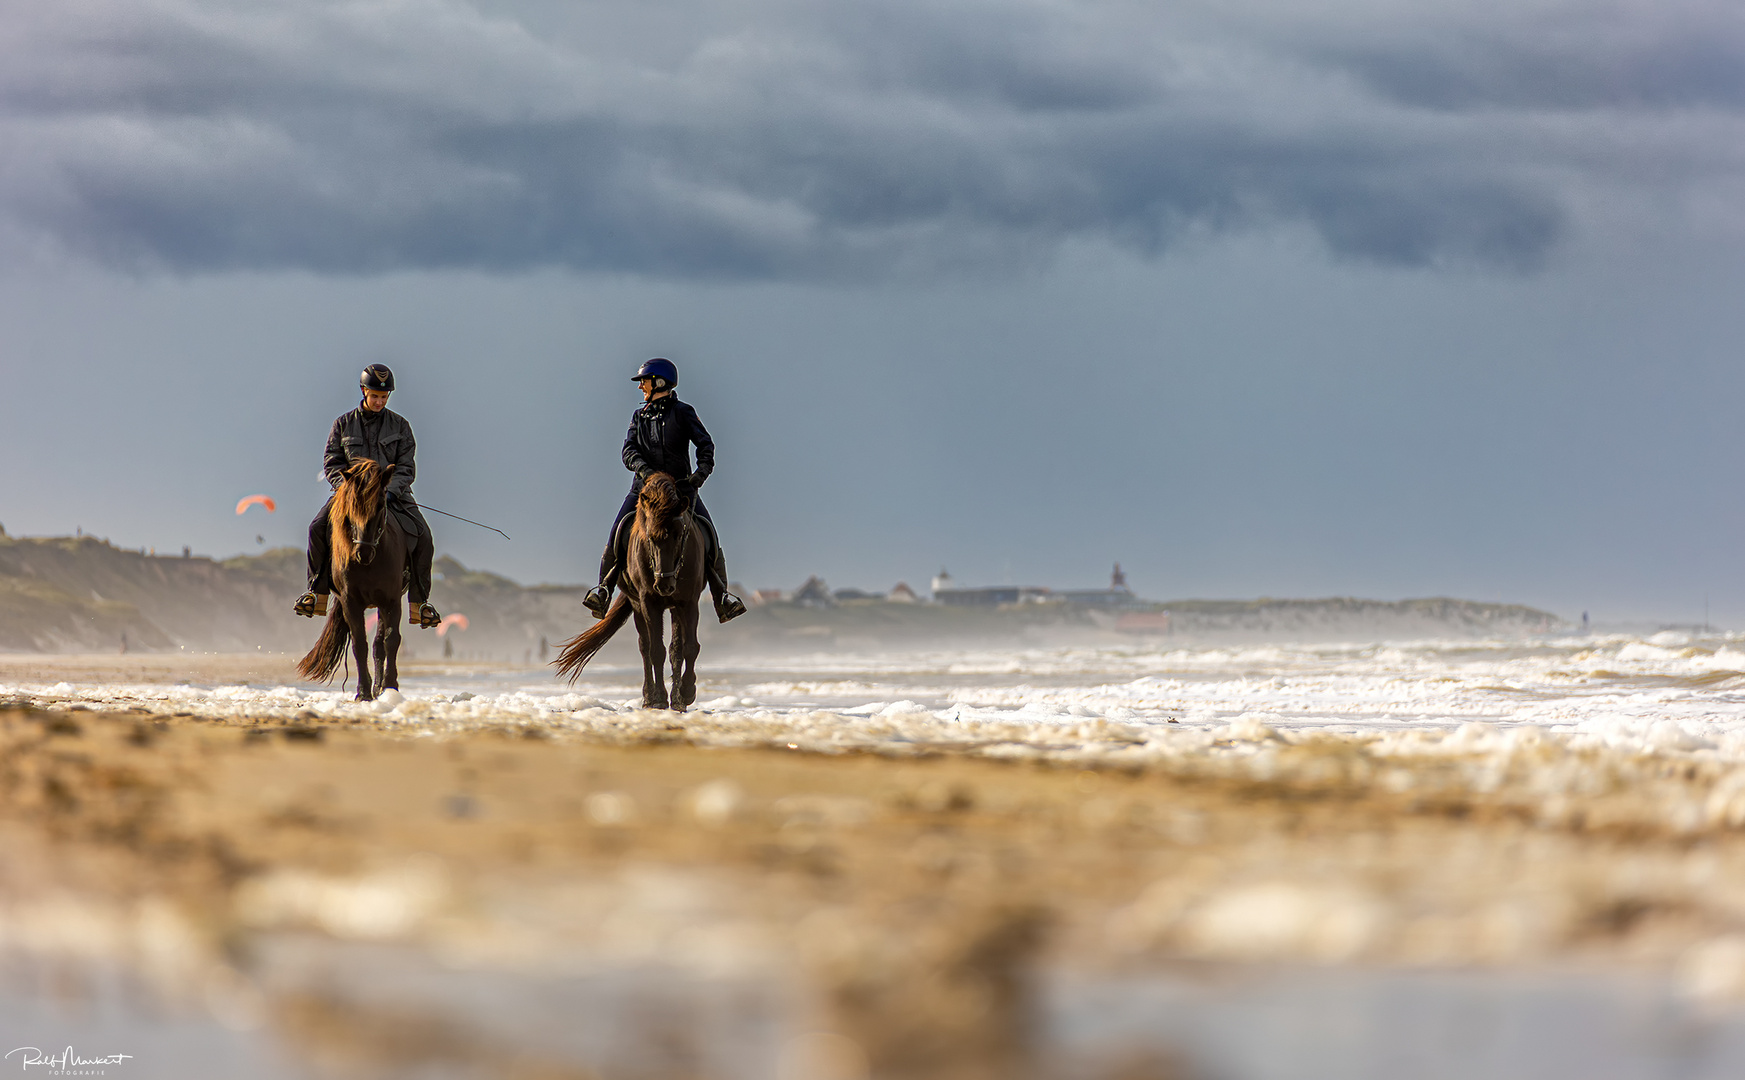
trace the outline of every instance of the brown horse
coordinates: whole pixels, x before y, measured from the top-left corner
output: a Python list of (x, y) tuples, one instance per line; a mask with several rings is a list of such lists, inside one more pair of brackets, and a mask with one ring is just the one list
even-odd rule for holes
[[(696, 695), (695, 661), (698, 654), (698, 603), (705, 585), (705, 539), (674, 479), (658, 472), (644, 479), (629, 537), (621, 591), (604, 618), (566, 643), (553, 665), (573, 683), (584, 666), (634, 613), (644, 668), (643, 707), (682, 710), (694, 702)], [(671, 649), (672, 685), (670, 698), (662, 677), (663, 615), (671, 610), (673, 626)]]
[[(358, 669), (357, 700), (368, 701), (387, 689), (397, 689), (397, 653), (402, 640), (400, 628), (409, 544), (404, 533), (386, 506), (386, 488), (397, 466), (362, 458), (348, 467), (345, 479), (335, 492), (330, 510), (333, 583), (337, 602), (317, 643), (301, 661), (297, 669), (306, 678), (328, 682), (340, 666), (349, 637)], [(375, 670), (373, 684), (368, 666), (370, 652), (365, 629), (365, 611), (373, 606), (380, 614), (374, 644)]]

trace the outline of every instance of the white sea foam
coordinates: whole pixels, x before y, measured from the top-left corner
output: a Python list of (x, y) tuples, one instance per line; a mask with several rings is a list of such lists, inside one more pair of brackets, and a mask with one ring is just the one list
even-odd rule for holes
[[(1003, 756), (1025, 751), (1059, 755), (1142, 745), (1176, 754), (1254, 741), (1256, 732), (1365, 740), (1411, 732), (1474, 749), (1502, 741), (1544, 737), (1565, 746), (1651, 754), (1690, 754), (1745, 762), (1745, 639), (1662, 634), (1646, 639), (1619, 635), (1522, 642), (1436, 641), (1230, 648), (1075, 648), (807, 655), (702, 666), (700, 702), (681, 722), (689, 737), (724, 743), (783, 742), (825, 749), (899, 747), (936, 743)], [(51, 708), (77, 707), (267, 720), (319, 717), (352, 720), (433, 732), (502, 724), (602, 732), (635, 730), (672, 716), (639, 710), (639, 672), (605, 667), (572, 688), (534, 671), (408, 675), (401, 691), (361, 704), (343, 690), (303, 685), (125, 685), (82, 683), (0, 685), (0, 698)]]

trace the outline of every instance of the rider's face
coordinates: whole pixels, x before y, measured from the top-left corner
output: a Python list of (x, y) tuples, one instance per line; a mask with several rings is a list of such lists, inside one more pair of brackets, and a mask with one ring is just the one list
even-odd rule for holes
[(372, 412), (379, 412), (386, 407), (390, 394), (386, 392), (364, 389), (363, 394), (363, 403), (366, 409)]
[(656, 381), (652, 378), (645, 378), (638, 381), (638, 385), (643, 395), (645, 401), (651, 401), (665, 393), (665, 390), (656, 390)]

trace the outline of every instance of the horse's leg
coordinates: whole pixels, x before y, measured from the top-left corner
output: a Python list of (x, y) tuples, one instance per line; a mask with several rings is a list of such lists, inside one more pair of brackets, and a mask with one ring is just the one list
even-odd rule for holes
[(690, 706), (696, 700), (696, 683), (695, 662), (700, 652), (698, 600), (682, 603), (674, 613), (675, 627), (682, 622), (684, 628), (682, 638), (675, 631), (675, 639), (683, 642), (683, 674), (679, 681), (677, 700), (683, 708)]
[(388, 615), (385, 606), (378, 606), (378, 623), (373, 643), (374, 679), (377, 692), (387, 689), (385, 648)]
[(649, 614), (651, 632), (648, 643), (649, 659), (649, 668), (652, 675), (652, 683), (657, 695), (657, 700), (653, 707), (664, 709), (671, 708), (671, 699), (667, 689), (665, 674), (666, 649), (664, 644), (666, 612), (664, 608), (657, 608)]
[(683, 697), (681, 679), (684, 644), (684, 635), (683, 620), (679, 608), (674, 608), (671, 612), (671, 641), (668, 655), (671, 671), (670, 707), (677, 711), (682, 711), (688, 703)]
[(643, 708), (665, 709), (669, 706), (664, 677), (664, 654), (661, 617), (659, 609), (646, 613), (638, 609), (635, 614), (644, 671)]
[(370, 650), (370, 641), (365, 624), (365, 609), (361, 600), (356, 594), (348, 589), (342, 600), (344, 614), (351, 633), (354, 660), (357, 668), (357, 687), (356, 700), (364, 701), (373, 700), (374, 695), (369, 668)]
[(383, 634), (383, 643), (385, 654), (385, 676), (382, 682), (382, 689), (398, 689), (397, 654), (402, 642), (401, 621), (406, 612), (400, 596), (395, 596), (395, 602), (379, 614), (379, 634)]

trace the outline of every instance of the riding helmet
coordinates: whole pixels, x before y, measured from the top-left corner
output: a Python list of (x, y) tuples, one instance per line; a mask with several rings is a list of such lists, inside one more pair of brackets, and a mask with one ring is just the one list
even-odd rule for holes
[(395, 388), (394, 374), (386, 365), (377, 363), (369, 365), (363, 369), (360, 379), (360, 384), (363, 389), (380, 392), (389, 393), (393, 392)]
[(657, 389), (667, 389), (675, 387), (678, 381), (678, 372), (675, 364), (666, 358), (654, 358), (645, 362), (632, 380), (639, 382), (644, 379), (655, 379)]

